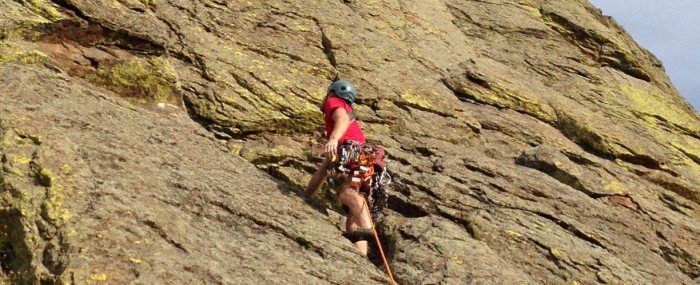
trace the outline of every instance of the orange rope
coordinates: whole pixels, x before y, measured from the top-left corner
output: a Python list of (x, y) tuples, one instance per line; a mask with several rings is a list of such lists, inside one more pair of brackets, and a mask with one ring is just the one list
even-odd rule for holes
[(382, 258), (384, 265), (385, 268), (390, 278), (391, 283), (392, 285), (396, 285), (392, 272), (385, 255), (379, 238), (376, 230), (375, 225), (370, 213), (368, 204), (363, 194), (363, 203), (364, 203), (363, 207), (370, 220), (372, 232), (374, 236)]

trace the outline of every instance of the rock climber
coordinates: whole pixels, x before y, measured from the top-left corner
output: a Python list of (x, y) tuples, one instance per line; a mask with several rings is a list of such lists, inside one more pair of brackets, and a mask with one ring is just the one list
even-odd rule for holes
[[(351, 105), (355, 101), (356, 89), (349, 81), (335, 81), (329, 87), (321, 106), (324, 117), (325, 130), (327, 141), (324, 147), (325, 158), (321, 166), (312, 177), (306, 190), (307, 195), (313, 196), (327, 177), (329, 168), (333, 162), (338, 160), (343, 148), (353, 145), (362, 145), (366, 143), (365, 136), (354, 114)], [(347, 177), (336, 182), (336, 193), (346, 213), (346, 236), (352, 241), (360, 253), (366, 256), (368, 252), (368, 244), (367, 240), (370, 235), (372, 226), (369, 213), (365, 199), (359, 191), (351, 186), (351, 180)]]

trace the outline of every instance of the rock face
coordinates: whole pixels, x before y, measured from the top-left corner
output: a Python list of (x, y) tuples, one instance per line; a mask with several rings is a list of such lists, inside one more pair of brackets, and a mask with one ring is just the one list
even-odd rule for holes
[(639, 46), (616, 23), (585, 1), (448, 1), (179, 1), (0, 0), (0, 154), (2, 158), (0, 208), (0, 283), (27, 284), (310, 284), (387, 283), (380, 263), (360, 257), (340, 234), (339, 213), (327, 191), (313, 201), (298, 194), (320, 160), (317, 148), (322, 141), (320, 103), (330, 82), (341, 77), (356, 84), (360, 92), (355, 109), (370, 140), (386, 147), (395, 184), (379, 228), (398, 283), (402, 284), (694, 284), (700, 275), (700, 116), (675, 91), (658, 60)]

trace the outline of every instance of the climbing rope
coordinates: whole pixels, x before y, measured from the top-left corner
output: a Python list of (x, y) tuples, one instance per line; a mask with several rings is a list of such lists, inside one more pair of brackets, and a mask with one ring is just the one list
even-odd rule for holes
[(371, 230), (376, 242), (380, 252), (384, 266), (390, 278), (391, 283), (392, 285), (396, 285), (391, 269), (385, 255), (378, 235), (375, 226), (374, 222), (371, 215), (369, 211), (369, 207), (366, 199), (363, 194), (363, 203), (364, 203), (363, 207), (370, 220), (371, 226)]

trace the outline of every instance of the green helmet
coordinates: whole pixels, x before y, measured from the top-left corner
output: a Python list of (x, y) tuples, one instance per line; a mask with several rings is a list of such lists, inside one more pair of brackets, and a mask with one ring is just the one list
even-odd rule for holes
[(356, 96), (356, 90), (354, 86), (350, 82), (340, 80), (342, 81), (336, 81), (331, 84), (328, 89), (329, 92), (332, 91), (340, 98), (346, 101), (350, 105), (354, 103)]

